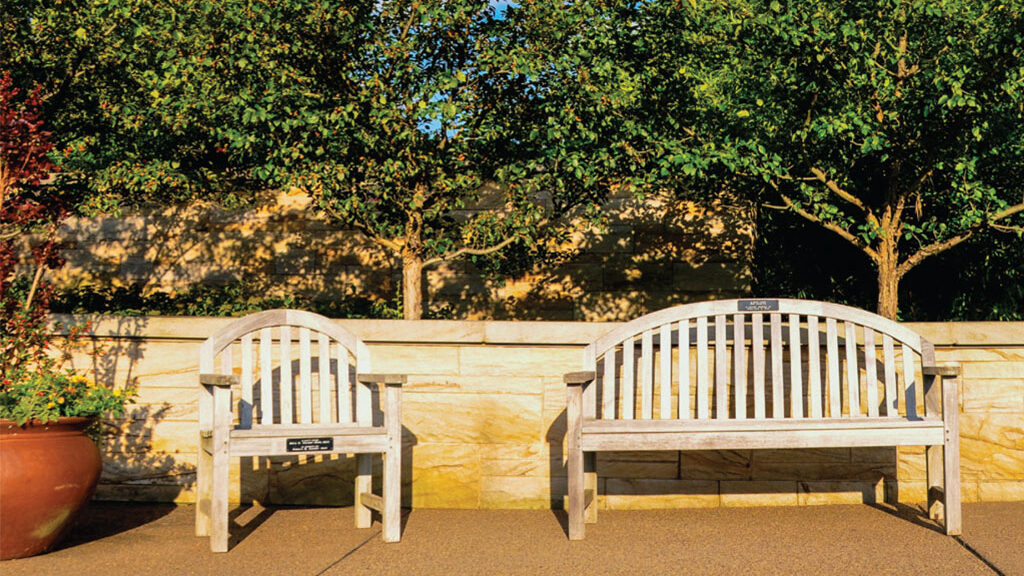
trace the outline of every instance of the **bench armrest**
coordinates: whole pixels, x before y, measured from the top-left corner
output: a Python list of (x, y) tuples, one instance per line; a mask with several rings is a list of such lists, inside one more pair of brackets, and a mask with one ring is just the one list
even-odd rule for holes
[(564, 383), (569, 386), (580, 385), (586, 385), (593, 381), (596, 377), (596, 372), (592, 371), (580, 371), (578, 372), (572, 372), (564, 374)]
[(922, 366), (922, 372), (924, 376), (952, 377), (959, 376), (962, 372), (962, 367), (958, 364), (949, 364), (951, 365), (933, 366), (928, 365)]
[(401, 374), (383, 374), (369, 373), (367, 374), (357, 374), (356, 379), (362, 383), (383, 384), (389, 386), (403, 386), (407, 381), (407, 375)]
[(238, 377), (233, 375), (215, 374), (199, 374), (199, 383), (204, 386), (229, 387), (238, 384)]

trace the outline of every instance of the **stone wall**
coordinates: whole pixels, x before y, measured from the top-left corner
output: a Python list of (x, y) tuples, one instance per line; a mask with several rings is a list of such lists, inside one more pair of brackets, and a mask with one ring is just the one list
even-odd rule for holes
[[(456, 508), (544, 508), (561, 506), (566, 487), (564, 371), (579, 370), (583, 345), (616, 326), (610, 323), (339, 320), (369, 343), (377, 372), (409, 373), (403, 406), (405, 506)], [(926, 497), (923, 449), (868, 449), (663, 452), (599, 455), (600, 505), (606, 508), (781, 505), (876, 501), (886, 497), (917, 503)], [(93, 361), (78, 355), (79, 369), (92, 369), (102, 381), (137, 384), (141, 395), (121, 436), (112, 437), (104, 451), (106, 464), (98, 495), (99, 499), (191, 502), (194, 496), (197, 420), (196, 396), (197, 348), (203, 339), (230, 320), (205, 318), (104, 318), (95, 326), (96, 342), (107, 349)], [(960, 408), (963, 494), (966, 501), (1024, 500), (1024, 323), (910, 324), (937, 345), (939, 362), (959, 361), (965, 366)], [(284, 504), (350, 504), (353, 458), (245, 459), (233, 465), (233, 499)]]
[[(462, 319), (623, 320), (659, 308), (688, 301), (749, 295), (754, 231), (752, 210), (719, 201), (706, 205), (653, 196), (641, 203), (629, 197), (612, 198), (606, 206), (607, 222), (602, 231), (570, 227), (572, 239), (555, 249), (552, 258), (514, 279), (490, 279), (467, 261), (444, 263), (425, 272), (425, 304), (438, 315)], [(55, 277), (59, 285), (106, 289), (138, 285), (144, 294), (179, 291), (195, 285), (216, 286), (243, 281), (252, 293), (273, 296), (301, 295), (318, 301), (359, 300), (389, 302), (401, 284), (399, 262), (359, 233), (341, 229), (310, 211), (310, 197), (295, 189), (266, 198), (251, 210), (229, 210), (206, 204), (162, 208), (127, 214), (120, 218), (72, 218), (62, 230), (68, 264)]]

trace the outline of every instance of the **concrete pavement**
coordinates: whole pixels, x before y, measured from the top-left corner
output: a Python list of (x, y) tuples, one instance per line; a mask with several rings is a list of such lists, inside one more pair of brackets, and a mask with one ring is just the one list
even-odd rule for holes
[(868, 505), (632, 511), (601, 511), (599, 524), (588, 525), (586, 540), (571, 543), (566, 538), (564, 513), (555, 511), (421, 510), (405, 511), (402, 542), (388, 545), (380, 540), (379, 523), (369, 530), (354, 529), (352, 508), (250, 508), (234, 510), (231, 551), (226, 554), (210, 554), (206, 540), (194, 537), (192, 506), (93, 502), (60, 549), (41, 556), (0, 563), (2, 576), (75, 575), (316, 575), (390, 574), (413, 575), (503, 574), (542, 575), (581, 574), (592, 576), (627, 574), (858, 575), (1024, 575), (1024, 503), (966, 504), (962, 539), (946, 537), (915, 508)]

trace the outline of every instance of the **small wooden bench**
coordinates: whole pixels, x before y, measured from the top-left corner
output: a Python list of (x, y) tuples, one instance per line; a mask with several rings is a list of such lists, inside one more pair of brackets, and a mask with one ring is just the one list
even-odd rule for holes
[(943, 522), (947, 535), (961, 533), (957, 391), (960, 367), (936, 366), (933, 345), (906, 327), (871, 313), (842, 305), (790, 299), (713, 301), (672, 307), (635, 319), (588, 345), (583, 352), (583, 371), (566, 374), (569, 539), (583, 539), (586, 523), (597, 522), (595, 453), (599, 451), (714, 450), (851, 447), (926, 446), (929, 516)]
[[(370, 370), (370, 352), (361, 340), (325, 317), (297, 310), (273, 310), (245, 316), (217, 331), (200, 346), (199, 447), (197, 476), (196, 536), (209, 536), (212, 552), (225, 552), (228, 548), (228, 500), (229, 464), (231, 457), (304, 456), (357, 453), (357, 470), (354, 484), (356, 527), (371, 527), (371, 509), (382, 513), (383, 541), (396, 542), (400, 540), (401, 388), (406, 376), (364, 374)], [(374, 452), (384, 455), (382, 496), (371, 493), (372, 458)], [(379, 410), (375, 410), (372, 388), (377, 388)], [(239, 391), (237, 403), (233, 401), (233, 387)]]

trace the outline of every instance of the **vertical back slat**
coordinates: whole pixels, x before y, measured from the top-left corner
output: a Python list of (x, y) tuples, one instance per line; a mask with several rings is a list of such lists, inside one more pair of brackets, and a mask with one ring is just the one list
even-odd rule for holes
[(861, 416), (860, 405), (860, 393), (859, 372), (857, 356), (856, 326), (853, 322), (845, 321), (845, 347), (846, 353), (848, 397), (849, 401), (849, 413), (851, 417)]
[(893, 338), (887, 334), (883, 334), (883, 353), (885, 388), (885, 415), (891, 417), (898, 416), (898, 401), (895, 358), (894, 345)]
[(690, 376), (690, 351), (689, 328), (689, 320), (681, 320), (678, 325), (678, 417), (681, 419), (686, 419), (690, 417), (691, 404), (690, 403), (690, 389), (691, 385)]
[(819, 326), (819, 317), (810, 314), (807, 318), (808, 368), (808, 399), (809, 405), (808, 414), (810, 418), (823, 418), (821, 386), (821, 365), (820, 358), (821, 354)]
[(260, 423), (266, 425), (273, 423), (272, 394), (273, 377), (272, 376), (272, 332), (270, 328), (264, 328), (260, 330), (260, 390), (261, 394), (260, 413)]
[(734, 314), (733, 319), (733, 357), (734, 361), (733, 378), (735, 393), (734, 415), (735, 419), (747, 419), (747, 375), (745, 333), (745, 323), (743, 314)]
[(696, 415), (698, 419), (709, 419), (709, 384), (708, 343), (708, 321), (707, 317), (698, 317), (697, 322), (697, 378), (696, 401)]
[(614, 419), (615, 397), (616, 357), (616, 349), (613, 345), (604, 355), (604, 360), (602, 386), (602, 402), (601, 417), (605, 419)]
[(653, 415), (653, 330), (645, 330), (641, 337), (641, 411), (640, 418), (645, 419), (650, 419)]
[(300, 328), (299, 333), (299, 342), (300, 346), (299, 355), (299, 362), (300, 370), (299, 377), (300, 423), (312, 423), (312, 396), (311, 373), (311, 341), (310, 330), (307, 328)]
[(252, 424), (253, 408), (253, 355), (252, 353), (253, 335), (250, 333), (241, 337), (241, 373), (240, 377), (241, 393), (241, 402), (239, 405), (239, 417), (240, 427), (246, 429), (251, 428)]
[(671, 324), (666, 324), (660, 327), (659, 341), (660, 367), (660, 419), (671, 419), (671, 389), (672, 375), (671, 371), (672, 365), (672, 351)]
[(790, 413), (792, 418), (804, 418), (803, 403), (804, 397), (802, 379), (801, 336), (801, 323), (799, 314), (789, 314), (789, 336), (791, 371), (791, 379), (790, 390), (791, 400)]
[(752, 338), (751, 343), (753, 370), (754, 413), (757, 420), (766, 418), (765, 365), (764, 328), (762, 314), (753, 314), (751, 318), (752, 322)]
[(841, 392), (839, 358), (838, 345), (838, 330), (836, 318), (826, 318), (826, 337), (828, 372), (829, 410), (829, 418), (837, 418), (841, 417)]
[(330, 373), (330, 350), (328, 336), (322, 333), (318, 333), (318, 365), (320, 408), (319, 422), (323, 423), (332, 422), (331, 382)]
[(876, 359), (875, 336), (874, 330), (868, 327), (864, 327), (865, 375), (868, 416), (873, 417), (879, 417), (878, 386)]
[(773, 409), (772, 418), (784, 418), (784, 384), (783, 361), (783, 344), (781, 314), (773, 313), (770, 317), (770, 336), (772, 391), (772, 405)]
[(728, 373), (727, 324), (725, 315), (716, 315), (715, 320), (715, 407), (715, 418), (720, 419), (728, 418)]
[(916, 396), (916, 383), (914, 353), (906, 344), (901, 344), (903, 363), (903, 376), (905, 399), (905, 411), (907, 419), (917, 419)]
[(280, 372), (280, 399), (281, 423), (290, 424), (294, 423), (293, 403), (294, 393), (292, 371), (291, 334), (289, 325), (280, 326), (280, 340), (279, 344), (280, 352), (279, 368)]
[[(352, 383), (355, 389), (353, 411), (356, 423), (362, 426), (369, 426), (373, 425), (372, 397), (372, 392), (369, 386), (363, 383), (357, 381)], [(356, 372), (358, 375), (360, 367), (358, 365), (359, 360), (357, 355), (356, 360)]]
[(623, 363), (621, 393), (620, 399), (621, 409), (621, 418), (626, 419), (633, 419), (635, 410), (635, 377), (634, 372), (635, 360), (634, 337), (629, 337), (623, 343)]
[(336, 343), (335, 347), (337, 360), (337, 383), (338, 421), (344, 423), (349, 423), (353, 422), (352, 404), (352, 383), (350, 375), (348, 352), (341, 343)]

